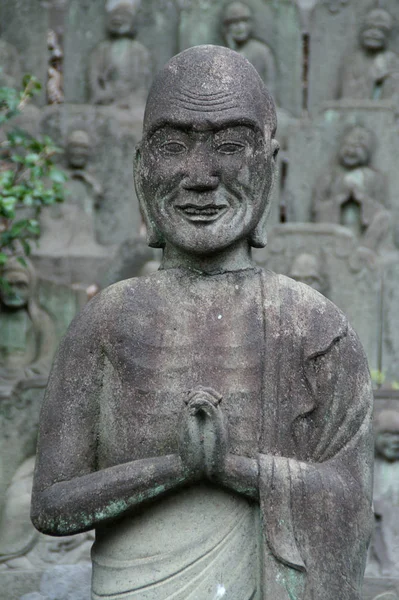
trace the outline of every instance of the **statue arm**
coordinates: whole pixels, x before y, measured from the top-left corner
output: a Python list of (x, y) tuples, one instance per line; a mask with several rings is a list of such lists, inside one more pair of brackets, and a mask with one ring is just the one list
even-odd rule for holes
[(36, 527), (44, 533), (54, 535), (68, 535), (88, 530), (110, 519), (117, 518), (134, 507), (179, 485), (190, 478), (178, 455), (167, 455), (128, 462), (98, 470), (98, 440), (100, 433), (101, 409), (100, 398), (103, 397), (104, 369), (111, 367), (105, 361), (103, 324), (113, 307), (98, 294), (85, 308), (71, 325), (57, 353), (52, 369), (41, 413), (36, 465), (32, 497), (32, 519)]
[[(184, 482), (186, 478), (180, 457), (176, 455), (168, 455), (161, 457), (150, 458), (133, 461), (98, 471), (74, 477), (68, 480), (51, 483), (39, 475), (40, 481), (35, 480), (32, 496), (31, 518), (36, 528), (47, 535), (63, 536), (84, 532), (112, 519), (116, 519), (135, 507), (172, 489)], [(81, 449), (75, 446), (74, 451), (80, 453)], [(41, 464), (39, 458), (38, 468), (40, 473)], [(46, 450), (50, 452), (52, 447), (48, 446)]]

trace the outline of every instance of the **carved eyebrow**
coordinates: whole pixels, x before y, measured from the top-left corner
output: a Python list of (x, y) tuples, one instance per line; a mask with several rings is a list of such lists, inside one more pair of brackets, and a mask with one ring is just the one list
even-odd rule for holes
[(198, 126), (190, 121), (173, 120), (173, 118), (167, 119), (161, 119), (153, 124), (147, 134), (148, 139), (158, 132), (163, 129), (173, 129), (185, 132), (205, 131), (210, 130), (222, 131), (227, 129), (241, 126), (242, 127), (246, 127), (255, 132), (264, 134), (259, 124), (245, 117), (240, 117), (238, 118), (232, 118), (223, 122), (217, 123), (211, 123)]

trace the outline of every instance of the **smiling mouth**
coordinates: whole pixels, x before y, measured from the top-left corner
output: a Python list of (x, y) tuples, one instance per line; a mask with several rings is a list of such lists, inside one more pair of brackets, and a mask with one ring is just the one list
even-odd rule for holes
[(176, 207), (187, 219), (191, 221), (202, 222), (208, 222), (213, 221), (220, 217), (228, 209), (227, 205), (223, 205), (219, 206), (213, 205), (199, 206), (192, 204), (187, 204), (185, 205)]

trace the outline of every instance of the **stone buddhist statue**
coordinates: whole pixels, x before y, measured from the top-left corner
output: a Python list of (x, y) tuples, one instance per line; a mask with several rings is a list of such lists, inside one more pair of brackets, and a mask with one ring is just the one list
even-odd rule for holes
[(108, 2), (107, 21), (108, 39), (102, 42), (95, 48), (90, 57), (89, 76), (90, 100), (95, 104), (108, 105), (112, 104), (122, 108), (130, 108), (138, 101), (143, 103), (152, 78), (152, 62), (149, 52), (141, 43), (134, 39), (136, 14), (141, 0), (115, 0)]
[[(375, 529), (370, 554), (371, 562), (378, 564), (378, 572), (372, 574), (395, 577), (399, 577), (399, 410), (385, 409), (380, 412), (376, 420), (375, 433), (376, 437), (375, 442), (376, 453), (374, 475), (374, 497)], [(368, 571), (373, 571), (373, 564), (368, 566)]]
[(388, 49), (390, 35), (393, 25), (393, 19), (387, 11), (381, 8), (375, 8), (367, 13), (361, 26), (359, 38), (359, 47), (351, 57), (346, 57), (343, 70), (341, 96), (349, 98), (362, 100), (367, 99), (380, 100), (393, 98), (398, 99), (399, 87), (399, 56), (392, 51)]
[(148, 97), (142, 141), (135, 157), (136, 185), (147, 227), (149, 245), (164, 248), (161, 271), (117, 283), (94, 297), (73, 323), (57, 354), (42, 411), (32, 501), (32, 519), (38, 529), (52, 535), (74, 534), (94, 528), (92, 599), (203, 600), (216, 598), (268, 600), (358, 600), (372, 523), (371, 498), (373, 443), (371, 428), (372, 394), (366, 361), (361, 347), (345, 316), (328, 300), (309, 287), (254, 266), (250, 248), (265, 246), (265, 226), (278, 149), (275, 108), (271, 97), (253, 66), (237, 52), (217, 46), (194, 46), (171, 59), (157, 77)]
[(327, 296), (328, 290), (328, 283), (327, 278), (323, 271), (320, 259), (313, 254), (304, 252), (298, 255), (293, 262), (289, 276), (296, 281), (303, 283), (311, 287), (321, 293)]
[(21, 264), (17, 258), (10, 258), (0, 272), (1, 278), (5, 280), (5, 285), (0, 287), (0, 395), (8, 395), (18, 381), (40, 377), (47, 376), (55, 350), (56, 344), (54, 325), (50, 317), (45, 310), (40, 307), (37, 300), (37, 281), (34, 269), (29, 260), (25, 258), (25, 265)]
[(39, 246), (47, 251), (62, 255), (68, 248), (73, 252), (79, 248), (89, 250), (95, 246), (96, 242), (95, 222), (97, 218), (96, 207), (100, 204), (102, 197), (102, 186), (91, 169), (89, 163), (92, 150), (92, 144), (88, 132), (80, 129), (73, 129), (68, 136), (65, 151), (67, 162), (69, 179), (67, 183), (68, 195), (65, 203), (55, 205), (41, 215), (41, 227), (42, 233)]
[(223, 18), (223, 32), (226, 44), (230, 48), (240, 53), (248, 60), (252, 63), (267, 86), (271, 94), (275, 97), (276, 87), (276, 80), (277, 76), (275, 59), (272, 50), (263, 42), (252, 37), (253, 21), (252, 11), (247, 5), (240, 2), (234, 2), (227, 5), (224, 11)]
[(22, 76), (18, 51), (13, 45), (0, 38), (0, 87), (20, 88), (21, 84), (21, 80)]
[(390, 216), (384, 204), (386, 200), (386, 183), (384, 175), (372, 166), (372, 155), (376, 144), (373, 134), (365, 128), (360, 126), (354, 126), (344, 134), (338, 154), (336, 165), (331, 167), (328, 173), (322, 176), (314, 190), (313, 205), (313, 220), (317, 222), (335, 223), (348, 227), (361, 240), (361, 244), (373, 250), (377, 250), (380, 243), (386, 239), (390, 228)]

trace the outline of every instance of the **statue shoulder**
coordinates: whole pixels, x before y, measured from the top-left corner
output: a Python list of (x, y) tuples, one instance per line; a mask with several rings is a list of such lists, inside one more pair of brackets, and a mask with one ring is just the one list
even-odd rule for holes
[(278, 275), (281, 306), (281, 313), (285, 322), (290, 325), (293, 334), (299, 338), (304, 345), (305, 357), (310, 358), (324, 353), (339, 340), (347, 336), (349, 327), (347, 318), (339, 308), (324, 296), (312, 288), (283, 275)]

